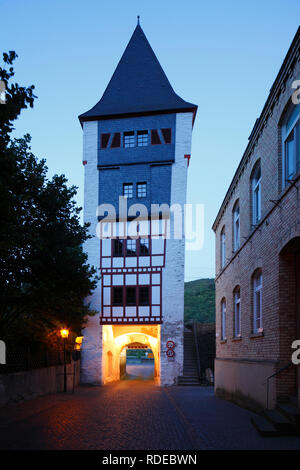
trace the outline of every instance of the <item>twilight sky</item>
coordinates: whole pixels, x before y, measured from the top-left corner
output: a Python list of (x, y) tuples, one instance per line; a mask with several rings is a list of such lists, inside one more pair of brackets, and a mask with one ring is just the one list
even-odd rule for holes
[(269, 91), (299, 24), (300, 14), (300, 0), (254, 0), (247, 2), (234, 0), (207, 2), (200, 0), (129, 1), (73, 0), (0, 0), (1, 27), (0, 32), (1, 52), (15, 50), (19, 56), (15, 63), (16, 81), (22, 85), (35, 84), (38, 98), (33, 109), (25, 110), (16, 124), (15, 135), (20, 136), (28, 131), (32, 136), (32, 151), (37, 156), (46, 158), (50, 176), (55, 173), (64, 173), (71, 184), (79, 187), (77, 199), (80, 206), (83, 202), (82, 132), (77, 116), (91, 108), (100, 98), (136, 26), (136, 16), (141, 15), (141, 25), (175, 91), (184, 99), (199, 105), (193, 133), (192, 157), (189, 169), (187, 202), (205, 204), (204, 243), (202, 250), (186, 252), (186, 281), (214, 275), (214, 235), (211, 229), (212, 224), (245, 148), (255, 120), (259, 116)]

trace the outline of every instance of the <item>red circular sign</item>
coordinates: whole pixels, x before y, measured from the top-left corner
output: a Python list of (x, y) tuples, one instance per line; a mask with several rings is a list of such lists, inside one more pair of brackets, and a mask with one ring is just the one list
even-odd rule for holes
[(170, 358), (175, 356), (175, 353), (173, 349), (168, 349), (166, 352), (167, 356), (170, 357)]
[(166, 347), (169, 349), (174, 349), (175, 345), (174, 341), (170, 340), (168, 342), (167, 340)]

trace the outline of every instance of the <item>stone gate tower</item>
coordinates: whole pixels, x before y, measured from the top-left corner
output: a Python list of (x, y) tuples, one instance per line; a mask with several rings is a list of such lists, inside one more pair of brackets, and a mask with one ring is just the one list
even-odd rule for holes
[[(92, 237), (84, 244), (90, 263), (98, 269), (101, 278), (89, 301), (92, 308), (98, 312), (94, 317), (90, 317), (83, 333), (81, 382), (86, 383), (96, 383), (103, 384), (120, 378), (124, 356), (125, 348), (133, 343), (151, 348), (155, 359), (155, 374), (157, 383), (164, 385), (175, 384), (183, 369), (184, 262), (183, 211), (186, 200), (187, 169), (191, 150), (192, 128), (198, 106), (185, 101), (174, 92), (142, 29), (138, 24), (116, 69), (100, 101), (90, 110), (79, 116), (83, 131), (83, 160), (85, 175), (84, 220), (89, 223)], [(173, 341), (175, 345), (167, 355), (167, 341)]]

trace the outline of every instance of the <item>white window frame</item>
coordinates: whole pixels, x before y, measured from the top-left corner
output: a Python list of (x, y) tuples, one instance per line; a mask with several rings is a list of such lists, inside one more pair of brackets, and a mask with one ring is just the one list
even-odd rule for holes
[(253, 332), (255, 333), (259, 333), (263, 331), (263, 326), (262, 303), (262, 273), (260, 270), (253, 278)]
[(224, 298), (221, 302), (221, 340), (224, 341), (226, 340), (226, 301)]
[(123, 141), (124, 148), (132, 148), (136, 146), (136, 141), (135, 132), (133, 131), (126, 131), (128, 132), (124, 132)]
[(234, 252), (238, 250), (240, 247), (240, 212), (239, 203), (236, 203), (234, 207), (233, 216), (233, 246)]
[(253, 225), (257, 225), (261, 218), (261, 168), (260, 163), (255, 170), (255, 171), (252, 177), (252, 219)]
[(129, 200), (129, 198), (133, 198), (133, 183), (124, 183), (123, 186), (123, 197), (127, 197)]
[(234, 336), (237, 338), (241, 337), (241, 311), (240, 292), (240, 288), (236, 288), (234, 292)]
[(147, 182), (138, 182), (137, 185), (137, 198), (146, 198), (147, 196)]
[[(293, 107), (291, 111), (286, 118), (284, 123), (282, 127), (282, 178), (283, 188), (287, 186), (288, 184), (298, 172), (300, 167), (300, 154), (299, 156), (300, 148), (300, 105), (296, 105), (298, 106), (298, 111)], [(287, 166), (288, 162), (287, 157), (287, 144), (292, 135), (293, 139), (293, 152), (294, 150), (293, 172), (287, 175)], [(292, 114), (296, 110), (295, 116), (290, 123), (288, 122)], [(298, 155), (296, 154), (298, 149)]]
[(140, 147), (148, 146), (149, 140), (149, 136), (148, 131), (138, 131), (137, 134), (137, 146)]
[(225, 266), (226, 262), (226, 235), (225, 228), (223, 228), (221, 232), (221, 243), (220, 241), (221, 248), (221, 266), (222, 270)]

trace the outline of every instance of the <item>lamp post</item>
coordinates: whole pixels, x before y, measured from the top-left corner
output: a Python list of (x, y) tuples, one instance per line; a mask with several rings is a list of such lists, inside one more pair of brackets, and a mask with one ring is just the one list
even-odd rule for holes
[(68, 391), (67, 390), (67, 383), (66, 366), (66, 339), (67, 339), (69, 334), (69, 330), (65, 328), (64, 328), (60, 330), (61, 337), (63, 338), (64, 342), (64, 392)]

